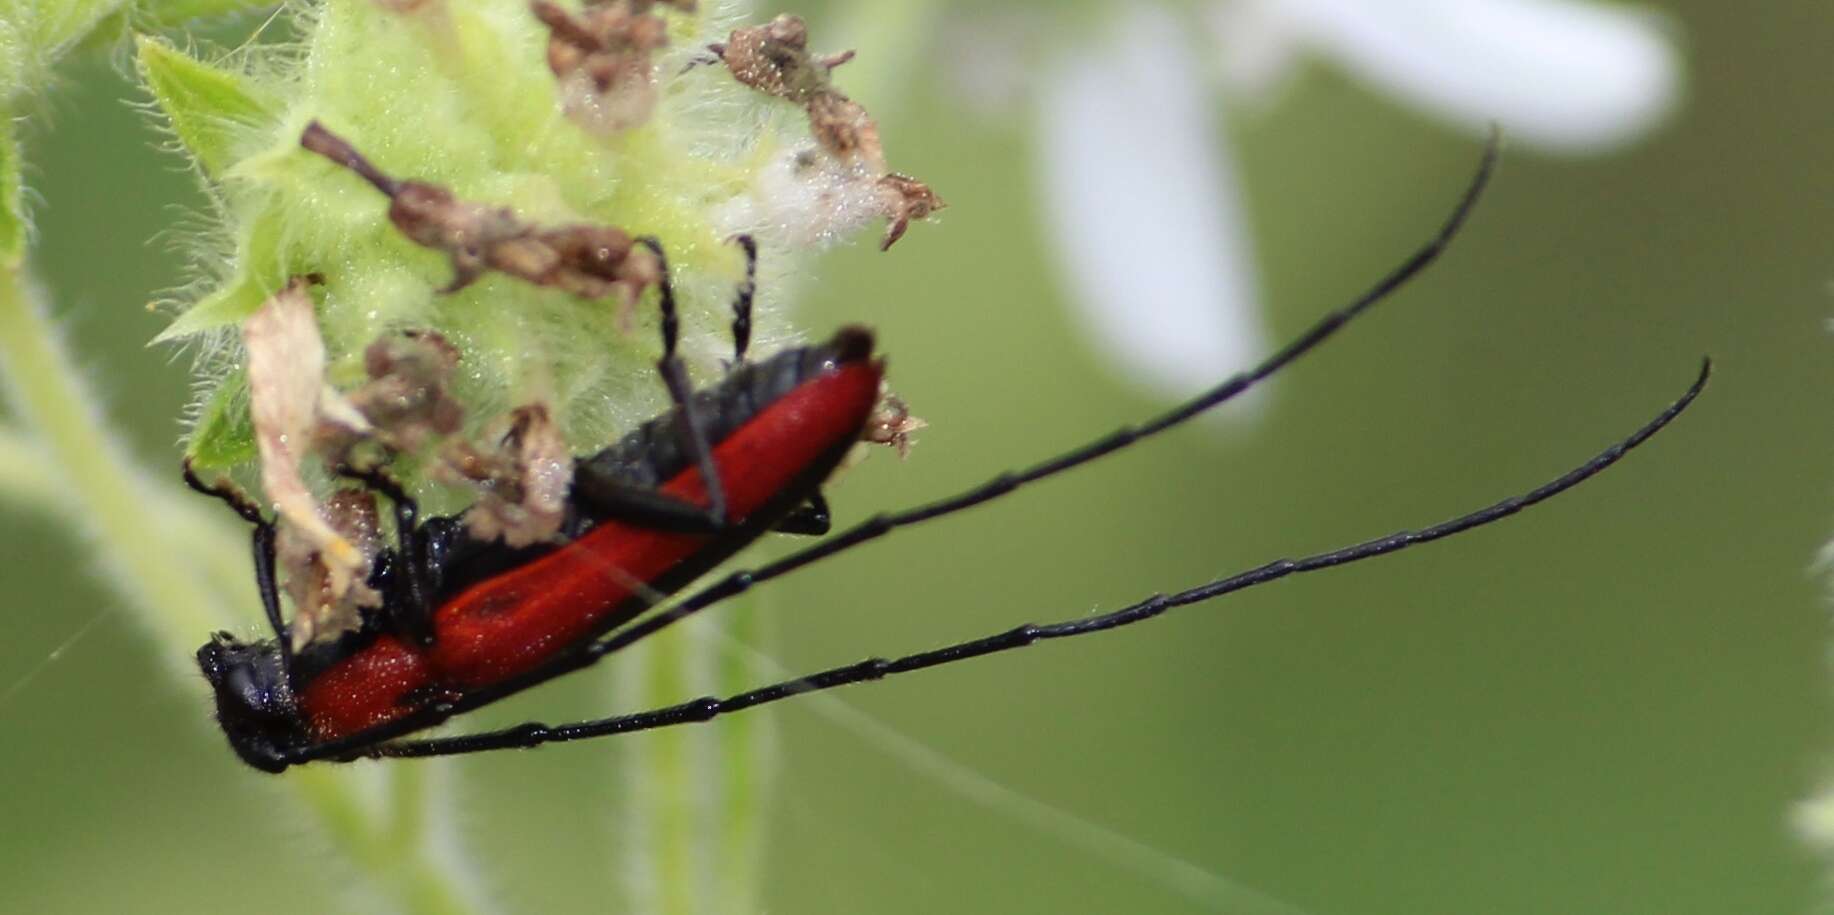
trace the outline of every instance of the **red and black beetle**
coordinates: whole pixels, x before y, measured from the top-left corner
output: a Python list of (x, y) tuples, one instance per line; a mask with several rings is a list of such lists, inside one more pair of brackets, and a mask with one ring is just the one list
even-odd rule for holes
[[(358, 631), (290, 653), (279, 618), (274, 527), (241, 495), (185, 472), (190, 486), (226, 501), (253, 524), (257, 578), (277, 639), (250, 644), (220, 632), (198, 651), (198, 661), (217, 693), (219, 721), (240, 757), (270, 772), (325, 754), (325, 747), (371, 742), (421, 728), (554, 676), (553, 662), (653, 606), (657, 597), (683, 588), (771, 529), (812, 535), (826, 533), (830, 522), (819, 487), (859, 441), (879, 399), (884, 365), (873, 357), (873, 336), (863, 328), (846, 327), (825, 344), (787, 350), (757, 363), (744, 362), (751, 308), (749, 283), (735, 303), (735, 367), (719, 385), (692, 394), (675, 353), (677, 325), (672, 287), (661, 284), (664, 345), (662, 371), (679, 405), (596, 454), (576, 459), (560, 542), (519, 548), (474, 538), (460, 517), (419, 518), (416, 502), (380, 471), (347, 471), (391, 500), (396, 510), (397, 545), (377, 555), (367, 584), (384, 598)], [(750, 257), (756, 247), (740, 239)]]
[(1459, 204), (1434, 238), (1357, 300), (1330, 314), (1258, 366), (1142, 425), (1127, 427), (1022, 471), (1000, 474), (977, 488), (905, 511), (879, 515), (758, 569), (734, 572), (647, 617), (644, 613), (771, 530), (824, 534), (829, 523), (820, 488), (870, 422), (883, 371), (869, 331), (848, 327), (822, 345), (787, 350), (758, 363), (745, 364), (750, 286), (741, 288), (734, 324), (738, 361), (722, 382), (693, 393), (675, 353), (676, 319), (665, 267), (660, 293), (665, 356), (659, 366), (677, 406), (601, 452), (575, 460), (563, 543), (518, 549), (472, 538), (457, 518), (418, 519), (415, 502), (379, 472), (356, 474), (394, 503), (398, 544), (376, 557), (369, 584), (384, 597), (358, 632), (291, 654), (275, 582), (274, 526), (244, 496), (186, 474), (191, 486), (226, 501), (253, 524), (256, 576), (276, 638), (250, 643), (220, 632), (198, 651), (198, 662), (215, 690), (219, 721), (240, 758), (270, 773), (313, 760), (446, 755), (543, 744), (695, 722), (797, 695), (1023, 647), (1037, 641), (1105, 631), (1282, 577), (1371, 558), (1488, 524), (1563, 492), (1619, 460), (1683, 412), (1706, 385), (1710, 363), (1682, 397), (1628, 437), (1552, 482), (1458, 518), (1315, 555), (1272, 562), (1233, 576), (1103, 614), (1006, 631), (894, 659), (873, 658), (722, 698), (706, 697), (655, 710), (560, 726), (530, 724), (480, 734), (413, 741), (407, 735), (596, 661), (752, 586), (904, 527), (961, 511), (1129, 446), (1231, 400), (1321, 343), (1434, 261), (1460, 227), (1489, 178), (1496, 154), (1494, 141)]

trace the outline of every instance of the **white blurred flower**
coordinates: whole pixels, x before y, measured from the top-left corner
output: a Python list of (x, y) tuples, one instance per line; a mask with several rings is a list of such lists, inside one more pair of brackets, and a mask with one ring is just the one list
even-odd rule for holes
[[(1309, 55), (1324, 58), (1404, 104), (1478, 134), (1498, 122), (1514, 142), (1551, 152), (1577, 154), (1614, 149), (1649, 130), (1669, 111), (1679, 94), (1680, 64), (1659, 17), (1635, 9), (1587, 0), (1224, 0), (1205, 7), (1201, 24), (1186, 17), (1181, 8), (1137, 2), (1103, 30), (1100, 44), (1062, 52), (1042, 73), (1037, 152), (1044, 220), (1057, 245), (1069, 288), (1099, 349), (1130, 375), (1166, 395), (1186, 395), (1247, 364), (1266, 349), (1250, 245), (1220, 121), (1226, 103), (1269, 105), (1295, 66)], [(1206, 90), (1218, 80), (1228, 92), (1225, 100)]]
[(1099, 348), (1156, 389), (1185, 393), (1253, 360), (1263, 348), (1264, 329), (1257, 311), (1252, 252), (1229, 163), (1217, 147), (1221, 135), (1202, 79), (1192, 77), (1201, 67), (1174, 17), (1149, 5), (1124, 20), (1109, 47), (1090, 58), (1079, 55), (1050, 78), (1040, 109), (1038, 173), (1043, 184), (1044, 217), (1086, 328), (1103, 344)]
[(1230, 0), (1210, 8), (1209, 24), (1219, 50), (1223, 75), (1238, 88), (1264, 93), (1278, 84), (1305, 50), (1330, 58), (1353, 76), (1411, 106), (1482, 135), (1493, 121), (1501, 124), (1512, 139), (1552, 151), (1579, 153), (1608, 149), (1635, 139), (1670, 110), (1679, 88), (1679, 63), (1661, 18), (1644, 10), (1583, 0)]

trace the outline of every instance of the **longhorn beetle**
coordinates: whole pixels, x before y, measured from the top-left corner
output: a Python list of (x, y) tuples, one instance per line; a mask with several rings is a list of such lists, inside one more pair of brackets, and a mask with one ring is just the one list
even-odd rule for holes
[[(659, 285), (663, 355), (659, 366), (675, 405), (610, 447), (575, 460), (563, 543), (518, 549), (472, 538), (457, 517), (420, 518), (415, 501), (379, 470), (350, 472), (393, 503), (398, 540), (375, 558), (369, 584), (384, 597), (358, 632), (292, 654), (278, 604), (274, 526), (244, 494), (185, 471), (189, 485), (228, 504), (252, 524), (255, 576), (274, 638), (251, 643), (217, 632), (196, 656), (215, 693), (221, 727), (242, 760), (269, 773), (311, 761), (449, 755), (570, 741), (697, 722), (799, 695), (1016, 649), (1041, 641), (1102, 632), (1284, 577), (1364, 560), (1478, 528), (1558, 495), (1616, 462), (1683, 412), (1707, 384), (1710, 360), (1684, 394), (1634, 433), (1549, 483), (1448, 521), (1305, 557), (1276, 561), (1174, 594), (1160, 594), (1110, 613), (1014, 629), (892, 659), (874, 658), (721, 698), (705, 697), (649, 711), (556, 726), (535, 723), (463, 736), (404, 740), (408, 735), (604, 658), (681, 620), (762, 583), (906, 527), (962, 511), (1098, 459), (1191, 419), (1237, 396), (1309, 352), (1436, 260), (1461, 227), (1490, 178), (1498, 153), (1493, 136), (1475, 176), (1432, 240), (1352, 303), (1327, 315), (1268, 359), (1160, 416), (939, 501), (877, 516), (771, 563), (727, 575), (654, 614), (642, 615), (771, 530), (819, 536), (830, 526), (821, 487), (869, 422), (884, 369), (866, 329), (844, 328), (825, 344), (787, 350), (758, 363), (746, 363), (752, 284), (742, 286), (734, 304), (735, 366), (721, 382), (691, 392), (675, 352), (679, 324), (665, 260)], [(661, 260), (662, 246), (643, 240)]]

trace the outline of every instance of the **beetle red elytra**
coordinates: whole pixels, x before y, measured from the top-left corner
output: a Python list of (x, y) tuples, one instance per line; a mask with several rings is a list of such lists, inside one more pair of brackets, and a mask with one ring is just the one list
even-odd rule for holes
[(1476, 174), (1433, 239), (1353, 302), (1329, 314), (1258, 366), (1141, 425), (1127, 427), (1021, 471), (1000, 474), (980, 486), (912, 509), (877, 516), (756, 569), (733, 572), (665, 607), (660, 604), (769, 531), (824, 535), (829, 523), (820, 488), (869, 424), (884, 369), (866, 329), (845, 328), (825, 344), (789, 349), (756, 363), (745, 363), (751, 286), (742, 287), (735, 305), (735, 364), (723, 380), (695, 393), (675, 357), (676, 315), (661, 246), (644, 241), (664, 264), (659, 287), (664, 354), (660, 366), (676, 406), (602, 451), (575, 459), (562, 542), (519, 549), (473, 538), (454, 517), (419, 518), (417, 505), (384, 472), (352, 472), (395, 505), (396, 545), (377, 556), (368, 584), (384, 597), (356, 632), (291, 653), (275, 580), (274, 524), (240, 493), (185, 473), (191, 486), (227, 502), (252, 524), (257, 579), (274, 637), (251, 643), (219, 632), (198, 651), (198, 662), (215, 690), (219, 721), (238, 756), (268, 773), (311, 761), (449, 755), (568, 741), (691, 723), (795, 696), (1131, 624), (1185, 606), (1292, 575), (1367, 559), (1481, 527), (1559, 494), (1615, 463), (1687, 409), (1708, 382), (1710, 361), (1682, 396), (1629, 436), (1549, 483), (1452, 520), (1301, 558), (1283, 559), (1177, 593), (1161, 594), (1111, 613), (1013, 629), (893, 659), (873, 658), (722, 698), (705, 697), (649, 711), (557, 726), (536, 723), (470, 735), (410, 740), (407, 735), (602, 659), (728, 597), (896, 530), (962, 511), (1127, 447), (1227, 402), (1309, 352), (1436, 260), (1466, 220), (1493, 172), (1498, 146), (1493, 136)]

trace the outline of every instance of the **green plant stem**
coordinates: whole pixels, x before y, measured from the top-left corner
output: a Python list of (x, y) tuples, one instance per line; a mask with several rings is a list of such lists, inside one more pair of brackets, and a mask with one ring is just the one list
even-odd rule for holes
[[(69, 510), (62, 517), (80, 521), (110, 569), (109, 580), (136, 608), (166, 658), (188, 658), (200, 636), (237, 618), (226, 606), (231, 596), (240, 596), (247, 586), (225, 593), (209, 586), (210, 579), (228, 574), (215, 568), (207, 578), (188, 557), (191, 550), (224, 551), (220, 533), (199, 541), (189, 535), (206, 528), (223, 529), (175, 507), (178, 494), (137, 470), (103, 424), (96, 399), (64, 353), (37, 288), (23, 268), (0, 269), (0, 377), (4, 377), (17, 414), (33, 432), (36, 443), (10, 432), (0, 438), (0, 461), (20, 461), (38, 455), (37, 469), (22, 476), (33, 490), (53, 491)], [(369, 809), (349, 772), (309, 766), (285, 778), (338, 846), (372, 879), (392, 893), (402, 910), (423, 915), (468, 915), (479, 910), (458, 894), (459, 875), (446, 872), (427, 853), (426, 841), (403, 842), (401, 832)], [(421, 829), (425, 818), (411, 815), (405, 822)], [(246, 557), (246, 547), (230, 549), (226, 555)]]
[(64, 354), (34, 285), (23, 268), (7, 271), (0, 281), (0, 365), (19, 416), (35, 434), (49, 461), (61, 471), (59, 489), (66, 504), (74, 503), (70, 515), (83, 520), (115, 574), (115, 585), (129, 592), (138, 604), (150, 610), (145, 619), (169, 656), (188, 657), (199, 634), (218, 628), (232, 619), (222, 598), (203, 587), (186, 562), (170, 562), (158, 545), (179, 542), (169, 518), (156, 516), (147, 495), (158, 487), (135, 470), (116, 441), (107, 433), (94, 405), (98, 402)]
[(430, 817), (429, 804), (429, 787), (425, 776), (428, 765), (411, 764), (387, 766), (389, 798), (391, 802), (388, 841), (404, 847), (426, 835)]
[[(392, 827), (404, 822), (382, 823), (355, 789), (350, 772), (322, 767), (304, 767), (287, 776), (318, 814), (323, 826), (339, 848), (377, 882), (390, 890), (403, 911), (424, 915), (469, 915), (482, 910), (460, 892), (465, 884), (430, 856), (424, 836), (407, 834)], [(424, 798), (408, 798), (410, 806), (424, 805)], [(424, 826), (424, 818), (416, 819), (415, 828)]]
[[(249, 573), (245, 538), (236, 536), (225, 524), (197, 504), (161, 485), (144, 496), (154, 504), (153, 515), (169, 518), (182, 543), (190, 544), (192, 565), (208, 577), (214, 594), (229, 596), (234, 605), (254, 607), (256, 599)], [(67, 481), (53, 470), (47, 451), (20, 431), (0, 427), (0, 502), (55, 515), (67, 506)]]
[[(712, 873), (695, 865), (707, 846), (698, 840), (695, 804), (695, 784), (699, 760), (695, 756), (696, 736), (691, 729), (675, 728), (652, 733), (643, 743), (647, 802), (654, 807), (648, 819), (655, 832), (661, 912), (665, 915), (694, 915), (699, 912), (708, 888), (696, 877)], [(695, 647), (688, 638), (660, 638), (651, 647), (644, 704), (660, 704), (660, 697), (689, 695), (695, 684), (688, 670), (694, 666)]]
[[(757, 710), (728, 719), (716, 733), (718, 740), (720, 798), (724, 821), (717, 830), (721, 867), (721, 912), (751, 912), (763, 910), (758, 904), (763, 882), (769, 808), (778, 765), (776, 734), (770, 710)], [(769, 627), (765, 595), (748, 595), (727, 608), (724, 639), (747, 645), (765, 644)], [(724, 651), (722, 639), (698, 638), (702, 651), (713, 652), (719, 658), (716, 684), (721, 694), (738, 693), (766, 680), (759, 667), (738, 652)]]
[[(767, 717), (749, 713), (712, 728), (670, 728), (622, 737), (619, 771), (625, 790), (618, 817), (626, 909), (661, 915), (696, 915), (759, 912), (765, 815), (773, 773), (772, 736)], [(696, 624), (657, 638), (619, 658), (614, 677), (620, 704), (648, 707), (680, 702), (685, 697), (739, 689), (731, 681), (757, 682), (720, 663), (720, 646)], [(740, 608), (730, 608), (743, 619), (753, 615)]]
[(23, 435), (11, 429), (0, 429), (0, 499), (43, 511), (54, 510), (59, 493), (57, 476), (48, 469), (48, 462), (42, 450)]

